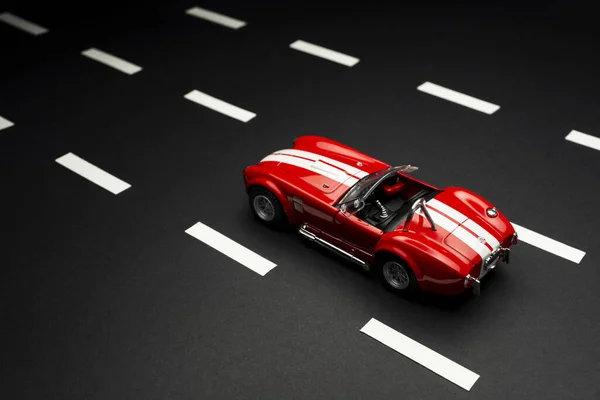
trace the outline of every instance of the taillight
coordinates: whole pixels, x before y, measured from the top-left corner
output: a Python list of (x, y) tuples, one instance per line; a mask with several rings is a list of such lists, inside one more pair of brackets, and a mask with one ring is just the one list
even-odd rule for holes
[(512, 237), (512, 244), (515, 245), (518, 243), (518, 236), (517, 232), (515, 232)]

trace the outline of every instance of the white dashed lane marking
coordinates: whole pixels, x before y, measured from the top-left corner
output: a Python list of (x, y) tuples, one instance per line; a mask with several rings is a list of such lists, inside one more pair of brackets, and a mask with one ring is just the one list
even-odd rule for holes
[(0, 116), (0, 130), (2, 130), (10, 127), (14, 125), (14, 123)]
[(300, 51), (335, 62), (342, 64), (346, 66), (351, 67), (358, 63), (360, 61), (358, 58), (354, 57), (332, 50), (313, 44), (306, 42), (302, 40), (298, 40), (290, 44), (290, 48)]
[(48, 32), (48, 29), (39, 25), (24, 19), (11, 13), (7, 12), (0, 13), (0, 21), (2, 21), (9, 25), (36, 36), (43, 34)]
[(107, 190), (116, 195), (131, 187), (131, 185), (117, 178), (94, 165), (84, 160), (72, 153), (68, 153), (55, 160), (56, 162), (70, 170)]
[(596, 150), (600, 150), (600, 138), (587, 134), (574, 130), (573, 130), (564, 138), (568, 141), (591, 148)]
[(116, 69), (124, 73), (131, 75), (136, 73), (142, 70), (141, 67), (124, 60), (120, 58), (102, 51), (95, 48), (91, 48), (81, 52), (81, 54), (89, 58), (99, 62)]
[(500, 106), (476, 98), (450, 89), (438, 85), (430, 82), (425, 82), (417, 87), (418, 90), (443, 99), (487, 114), (492, 114), (498, 110)]
[(232, 259), (251, 270), (262, 276), (265, 275), (277, 265), (234, 241), (220, 233), (200, 222), (198, 222), (186, 230), (185, 232)]
[(421, 365), (466, 390), (469, 391), (479, 378), (479, 375), (456, 363), (434, 351), (408, 337), (373, 318), (360, 330), (360, 331)]
[(518, 236), (518, 240), (529, 244), (578, 264), (581, 262), (586, 253), (580, 250), (557, 241), (511, 222), (511, 223), (517, 232)]
[(187, 99), (203, 106), (224, 114), (232, 118), (239, 120), (243, 122), (247, 122), (255, 117), (256, 114), (233, 105), (197, 90), (192, 90), (192, 91), (183, 96)]
[(230, 17), (205, 9), (198, 7), (194, 7), (186, 10), (186, 14), (196, 17), (218, 24), (234, 29), (238, 29), (245, 26), (247, 23), (243, 21)]

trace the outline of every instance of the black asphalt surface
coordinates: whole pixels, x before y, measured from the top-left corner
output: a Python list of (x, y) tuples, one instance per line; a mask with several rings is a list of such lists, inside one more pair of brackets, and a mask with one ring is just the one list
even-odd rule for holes
[[(1, 304), (0, 398), (7, 399), (554, 399), (595, 399), (600, 397), (600, 291), (598, 215), (600, 152), (563, 139), (573, 129), (600, 137), (600, 64), (593, 7), (581, 2), (553, 2), (530, 6), (432, 2), (425, 4), (296, 2), (289, 4), (172, 1), (159, 3), (37, 4), (22, 0), (4, 8), (51, 30), (37, 38), (0, 22), (0, 115), (16, 124), (0, 132)], [(419, 165), (415, 176), (440, 186), (464, 186), (493, 201), (513, 222), (587, 252), (579, 265), (522, 242), (512, 251), (511, 263), (487, 278), (479, 298), (444, 299), (429, 295), (414, 303), (391, 295), (368, 275), (332, 255), (304, 246), (296, 234), (279, 234), (262, 227), (251, 216), (241, 177), (242, 169), (307, 133), (334, 138), (393, 164)], [(358, 331), (373, 317), (482, 376), (468, 392)], [(199, 220), (277, 264), (264, 278), (183, 232)], [(116, 196), (59, 165), (54, 160), (70, 151), (133, 185)], [(501, 109), (491, 116), (415, 90), (427, 80), (500, 105)], [(195, 88), (258, 114), (246, 124), (182, 98)], [(288, 48), (298, 38), (361, 58), (350, 68)], [(131, 77), (79, 54), (93, 46), (144, 67)], [(245, 28), (234, 30), (186, 15), (185, 9), (197, 5), (249, 22)]]

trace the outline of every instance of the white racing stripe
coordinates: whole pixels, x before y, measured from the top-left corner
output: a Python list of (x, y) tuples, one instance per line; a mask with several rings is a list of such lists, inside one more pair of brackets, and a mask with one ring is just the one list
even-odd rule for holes
[(81, 54), (89, 58), (104, 64), (120, 71), (127, 74), (131, 75), (136, 73), (142, 70), (141, 67), (124, 60), (120, 58), (102, 51), (95, 48), (89, 48), (91, 49), (84, 50)]
[(0, 130), (8, 128), (14, 125), (14, 123), (0, 116)]
[(68, 153), (55, 160), (56, 162), (79, 175), (100, 186), (116, 195), (131, 187), (131, 185), (117, 178), (94, 165), (84, 160), (72, 153)]
[(434, 198), (426, 202), (426, 204), (431, 206), (446, 214), (460, 224), (467, 220), (467, 217), (458, 211), (442, 202)]
[(330, 176), (335, 176), (345, 180), (349, 176), (344, 172), (337, 168), (327, 164), (320, 160), (316, 160), (310, 165), (311, 169), (315, 170), (320, 173), (323, 173)]
[(279, 151), (286, 154), (294, 155), (302, 157), (310, 158), (314, 160), (321, 160), (342, 169), (351, 175), (358, 177), (359, 179), (369, 175), (368, 173), (355, 167), (349, 165), (331, 158), (327, 157), (314, 153), (302, 150), (294, 149), (285, 149)]
[(438, 97), (461, 105), (487, 114), (492, 114), (498, 110), (500, 106), (487, 102), (465, 94), (446, 88), (430, 82), (426, 82), (417, 87), (418, 90)]
[(342, 53), (300, 40), (298, 40), (290, 44), (290, 48), (310, 54), (314, 56), (320, 57), (346, 66), (351, 67), (358, 63), (359, 59)]
[(426, 203), (444, 213), (453, 219), (460, 223), (466, 228), (470, 230), (479, 236), (483, 237), (489, 245), (493, 248), (497, 247), (500, 243), (498, 239), (485, 229), (478, 224), (461, 213), (452, 207), (434, 198)]
[(263, 276), (271, 270), (277, 265), (255, 253), (211, 228), (200, 222), (197, 223), (185, 231), (188, 234), (227, 256), (251, 270)]
[(375, 319), (373, 317), (360, 331), (421, 365), (426, 368), (466, 390), (469, 391), (480, 377), (479, 375), (436, 352), (395, 330)]
[[(431, 208), (427, 208), (428, 211), (434, 222), (437, 226), (441, 226), (442, 228), (450, 233), (454, 231), (458, 226), (458, 224), (443, 215), (440, 214)], [(417, 208), (416, 214), (426, 218), (425, 214), (423, 212), (420, 208)]]
[(587, 134), (574, 130), (573, 130), (564, 138), (568, 141), (582, 145), (596, 150), (600, 150), (600, 138)]
[(234, 29), (238, 29), (248, 24), (244, 21), (233, 18), (205, 9), (198, 7), (194, 7), (186, 10), (186, 14), (206, 20), (215, 23)]
[(8, 12), (4, 12), (0, 14), (0, 21), (2, 21), (9, 25), (36, 36), (43, 34), (48, 32), (48, 29)]
[(334, 181), (345, 184), (349, 186), (355, 184), (358, 180), (337, 169), (322, 163), (305, 159), (283, 154), (272, 154), (260, 160), (263, 162), (270, 161), (275, 162), (279, 162), (291, 165), (311, 171), (315, 172)]
[[(488, 256), (492, 252), (489, 248), (482, 243), (472, 234), (463, 228), (459, 226), (453, 233), (454, 236), (458, 237), (461, 241), (469, 246), (473, 250), (483, 259)], [(431, 216), (433, 217), (435, 222), (435, 217)]]
[(203, 106), (211, 109), (243, 122), (247, 122), (255, 117), (255, 113), (248, 111), (206, 94), (197, 90), (192, 90), (192, 91), (183, 96), (187, 99)]
[(585, 255), (586, 253), (582, 251), (535, 232), (511, 222), (511, 223), (517, 232), (518, 236), (518, 240), (529, 244), (578, 264), (579, 264)]
[[(427, 209), (431, 216), (435, 224), (440, 226), (447, 231), (460, 240), (483, 258), (490, 254), (490, 250), (484, 244), (479, 242), (475, 236), (457, 224), (457, 223), (446, 217), (430, 207)], [(424, 213), (418, 208), (416, 213), (424, 217), (425, 217)]]
[(462, 224), (462, 225), (481, 237), (485, 238), (486, 242), (493, 248), (495, 248), (500, 244), (499, 240), (495, 237), (489, 232), (471, 219), (469, 219)]

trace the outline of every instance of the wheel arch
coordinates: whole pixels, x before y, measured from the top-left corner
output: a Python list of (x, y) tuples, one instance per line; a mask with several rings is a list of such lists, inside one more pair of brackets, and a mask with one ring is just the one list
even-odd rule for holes
[(423, 271), (419, 267), (415, 259), (407, 253), (397, 248), (389, 246), (384, 246), (377, 249), (374, 255), (374, 259), (376, 267), (380, 267), (383, 260), (387, 258), (396, 258), (405, 263), (412, 271), (417, 279), (420, 280), (424, 277)]
[(294, 211), (291, 204), (288, 200), (286, 196), (275, 183), (271, 180), (263, 176), (259, 176), (247, 182), (246, 187), (246, 192), (249, 194), (253, 188), (261, 187), (267, 189), (273, 193), (277, 198), (283, 209), (288, 223), (292, 224), (296, 223)]

